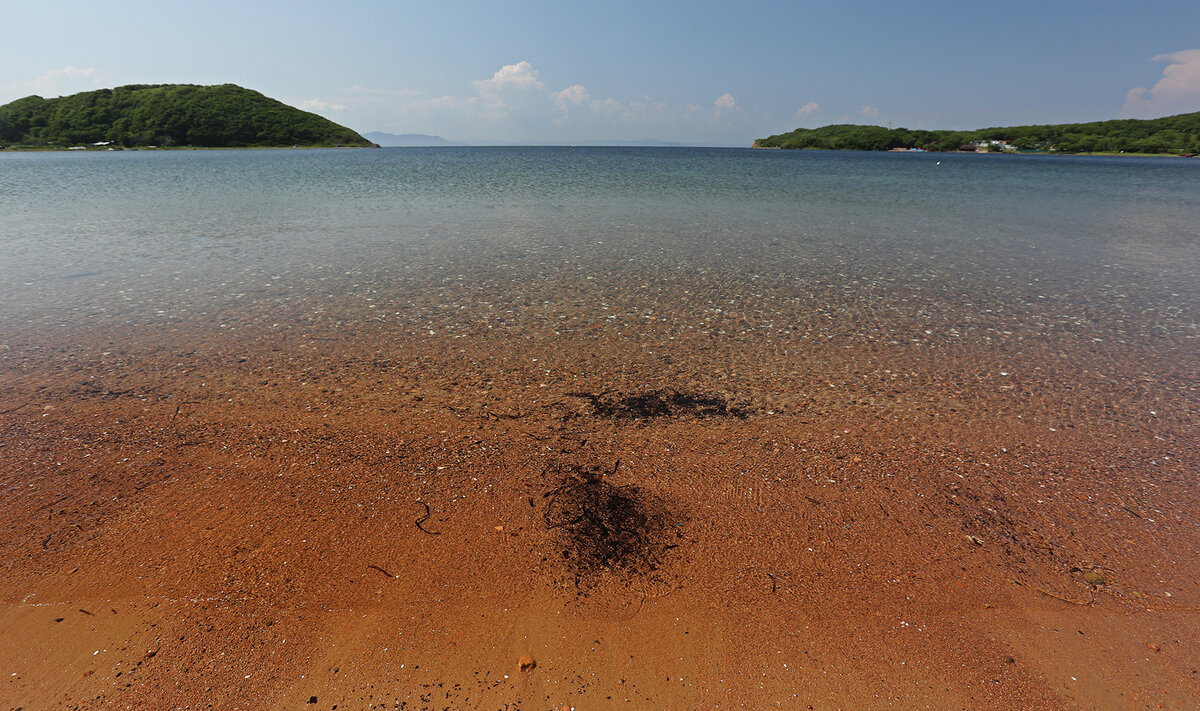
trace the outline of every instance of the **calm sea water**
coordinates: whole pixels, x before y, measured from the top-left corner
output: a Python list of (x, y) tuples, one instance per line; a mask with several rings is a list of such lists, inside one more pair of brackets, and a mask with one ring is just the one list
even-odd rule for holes
[(33, 335), (80, 328), (233, 323), (244, 329), (370, 318), (397, 323), (397, 333), (445, 332), (503, 314), (497, 325), (564, 333), (591, 323), (645, 333), (646, 322), (719, 335), (815, 333), (821, 329), (866, 343), (906, 329), (925, 337), (987, 338), (1016, 335), (1055, 349), (1064, 329), (1095, 339), (1165, 339), (1159, 353), (1195, 365), (1200, 273), (1200, 160), (760, 151), (734, 149), (438, 148), (432, 149), (40, 153), (0, 154), (0, 333)]

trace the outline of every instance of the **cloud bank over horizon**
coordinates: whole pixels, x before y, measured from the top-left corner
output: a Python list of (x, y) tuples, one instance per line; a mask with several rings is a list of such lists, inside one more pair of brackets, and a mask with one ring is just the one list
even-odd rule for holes
[(1161, 78), (1152, 88), (1135, 87), (1126, 94), (1124, 107), (1121, 112), (1121, 118), (1153, 118), (1162, 116), (1200, 111), (1200, 49), (1189, 49), (1155, 56), (1152, 61), (1168, 63)]
[[(698, 104), (676, 105), (647, 96), (632, 100), (595, 96), (584, 84), (574, 83), (560, 88), (549, 86), (529, 60), (503, 65), (489, 77), (472, 81), (469, 92), (429, 96), (413, 91), (351, 86), (330, 96), (305, 99), (301, 108), (324, 113), (334, 120), (351, 121), (367, 130), (437, 134), (457, 140), (525, 140), (529, 141), (673, 139), (680, 134), (699, 135), (710, 134), (709, 142), (720, 143), (720, 132), (748, 122), (745, 110), (730, 91), (713, 98), (707, 109)], [(746, 125), (747, 135), (754, 129)]]
[[(720, 136), (739, 129), (752, 137), (796, 128), (796, 124), (815, 126), (819, 117), (881, 125), (893, 122), (886, 111), (873, 103), (857, 103), (857, 107), (832, 112), (817, 100), (807, 101), (787, 117), (776, 117), (755, 107), (747, 107), (729, 90), (704, 103), (675, 104), (646, 96), (631, 100), (597, 96), (580, 82), (560, 88), (550, 86), (529, 60), (503, 65), (488, 78), (472, 80), (470, 93), (429, 96), (410, 90), (369, 89), (356, 85), (328, 99), (309, 99), (304, 107), (323, 112), (335, 120), (353, 121), (372, 130), (439, 134), (456, 140), (525, 141), (674, 139), (678, 136), (711, 136), (707, 142), (721, 143)], [(1149, 118), (1200, 110), (1200, 48), (1157, 55), (1152, 60), (1168, 63), (1160, 80), (1151, 87), (1136, 87), (1128, 91), (1119, 118)], [(1106, 116), (1080, 120), (1103, 120)]]

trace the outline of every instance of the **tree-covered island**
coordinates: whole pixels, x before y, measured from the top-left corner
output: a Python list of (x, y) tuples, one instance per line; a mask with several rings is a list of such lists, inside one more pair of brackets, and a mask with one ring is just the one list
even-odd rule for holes
[(998, 127), (967, 131), (893, 129), (881, 126), (839, 124), (813, 129), (801, 128), (754, 141), (754, 146), (760, 148), (866, 150), (922, 149), (932, 151), (979, 150), (1001, 152), (1094, 153), (1131, 153), (1177, 155), (1200, 155), (1200, 112), (1147, 120), (1125, 119), (1073, 124)]
[(135, 85), (85, 92), (53, 99), (31, 96), (0, 106), (0, 147), (18, 148), (119, 147), (169, 147), (224, 148), (300, 146), (311, 147), (358, 146), (374, 145), (357, 133), (320, 116), (291, 107), (258, 92), (230, 84), (214, 86), (172, 85)]

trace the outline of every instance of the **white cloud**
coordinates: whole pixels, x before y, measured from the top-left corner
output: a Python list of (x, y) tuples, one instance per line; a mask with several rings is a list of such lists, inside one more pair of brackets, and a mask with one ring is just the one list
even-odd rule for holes
[(555, 100), (560, 106), (573, 105), (577, 106), (589, 100), (590, 97), (583, 85), (576, 84), (560, 91), (552, 94)]
[(318, 98), (314, 98), (300, 102), (298, 108), (308, 111), (344, 111), (348, 109), (348, 106), (338, 103), (329, 102)]
[(1136, 87), (1127, 92), (1125, 103), (1121, 113), (1121, 117), (1151, 118), (1200, 110), (1200, 49), (1192, 49), (1154, 56), (1153, 61), (1170, 62), (1164, 69), (1162, 77), (1152, 88)]
[(528, 61), (522, 61), (515, 64), (503, 65), (490, 79), (473, 81), (473, 85), (486, 111), (485, 118), (493, 122), (507, 119), (514, 112), (527, 114), (532, 110), (547, 111), (551, 102), (548, 92), (538, 73)]
[(817, 102), (813, 101), (806, 104), (801, 107), (796, 111), (795, 116), (797, 118), (806, 118), (819, 111), (821, 106)]
[(539, 74), (528, 61), (521, 61), (516, 64), (504, 65), (500, 70), (496, 71), (491, 79), (474, 81), (474, 85), (479, 93), (488, 93), (508, 88), (525, 89), (543, 89), (544, 85), (540, 80)]
[(102, 86), (102, 78), (99, 71), (94, 67), (81, 69), (69, 65), (59, 69), (53, 69), (32, 80), (12, 82), (0, 87), (0, 97), (10, 97), (19, 98), (34, 94), (49, 98), (95, 89)]
[(867, 118), (877, 119), (882, 115), (879, 108), (868, 105), (864, 105), (858, 112), (860, 116)]
[(712, 114), (709, 122), (711, 126), (729, 126), (730, 124), (727, 119), (729, 114), (734, 113), (741, 113), (742, 110), (737, 101), (731, 94), (725, 93), (719, 97), (714, 101)]

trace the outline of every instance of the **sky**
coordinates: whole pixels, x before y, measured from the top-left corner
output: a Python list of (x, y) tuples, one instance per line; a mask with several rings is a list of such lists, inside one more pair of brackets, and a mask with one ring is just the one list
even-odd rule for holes
[(238, 84), (358, 130), (439, 135), (455, 142), (545, 143), (659, 139), (698, 145), (749, 145), (753, 139), (798, 128), (852, 122), (939, 130), (1152, 117), (1200, 110), (1200, 3), (1195, 0), (946, 2), (941, 0), (756, 1), (654, 0), (464, 2), (460, 0), (321, 3), (304, 0), (212, 0), (202, 3), (113, 0), (105, 3), (59, 0), (51, 7), (22, 2), (6, 9), (0, 33), (0, 104), (35, 93), (47, 97), (136, 83)]

